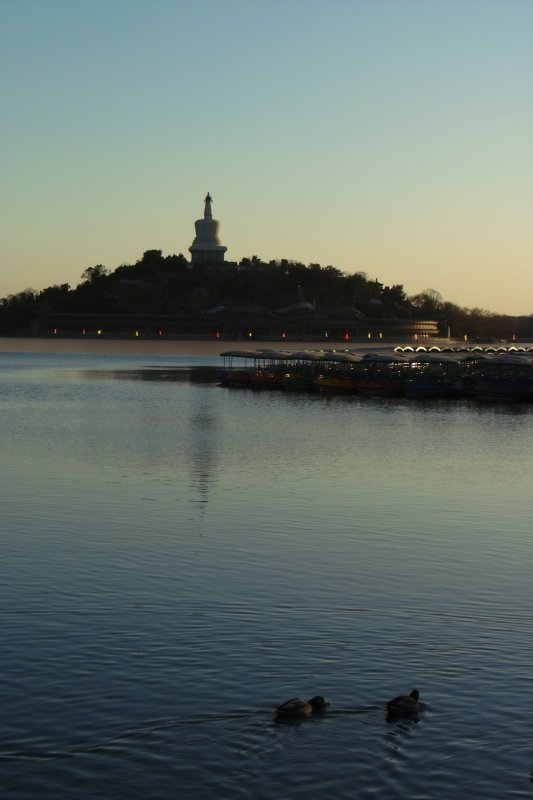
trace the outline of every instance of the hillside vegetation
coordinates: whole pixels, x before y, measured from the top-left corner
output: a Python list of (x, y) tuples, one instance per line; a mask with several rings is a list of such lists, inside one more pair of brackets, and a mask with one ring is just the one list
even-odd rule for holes
[(0, 331), (4, 333), (37, 331), (41, 320), (51, 313), (159, 314), (168, 315), (183, 313), (212, 313), (221, 307), (263, 312), (284, 310), (297, 312), (306, 308), (343, 309), (348, 313), (374, 319), (438, 319), (442, 334), (479, 339), (524, 338), (533, 335), (533, 317), (515, 317), (497, 314), (477, 308), (467, 309), (445, 301), (433, 288), (408, 298), (402, 285), (386, 286), (363, 273), (347, 274), (332, 266), (308, 265), (287, 260), (264, 262), (256, 256), (231, 264), (192, 266), (182, 254), (163, 257), (161, 250), (148, 250), (134, 265), (123, 265), (112, 271), (101, 265), (88, 268), (82, 274), (80, 283), (73, 289), (69, 284), (53, 285), (41, 291), (28, 290), (0, 299)]

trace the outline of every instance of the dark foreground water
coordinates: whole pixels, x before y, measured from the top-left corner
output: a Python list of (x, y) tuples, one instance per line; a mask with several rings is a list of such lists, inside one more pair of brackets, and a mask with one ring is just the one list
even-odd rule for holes
[[(0, 794), (2, 798), (68, 800), (198, 799), (395, 798), (505, 799), (533, 797), (533, 689), (532, 536), (533, 408), (301, 396), (222, 389), (210, 381), (209, 370), (191, 370), (192, 364), (217, 365), (218, 358), (124, 357), (0, 354), (0, 412), (2, 481), (0, 586), (1, 642)], [(332, 704), (324, 717), (290, 725), (274, 724), (273, 707), (290, 696), (324, 694)], [(389, 697), (417, 686), (427, 707), (417, 721), (385, 722), (384, 703)]]

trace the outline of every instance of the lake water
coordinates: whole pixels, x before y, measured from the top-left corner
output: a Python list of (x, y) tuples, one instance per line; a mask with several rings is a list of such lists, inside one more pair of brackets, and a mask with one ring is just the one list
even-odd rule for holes
[[(2, 798), (22, 800), (249, 799), (387, 798), (479, 800), (533, 797), (533, 687), (532, 538), (533, 406), (481, 406), (473, 402), (418, 402), (228, 390), (211, 380), (220, 358), (204, 356), (3, 353), (0, 357), (0, 399), (2, 484), (0, 603), (2, 624), (0, 757)], [(288, 697), (322, 694), (332, 703), (324, 716), (292, 724), (275, 724), (273, 708)], [(417, 687), (426, 706), (417, 720), (385, 721), (384, 704), (390, 697)]]

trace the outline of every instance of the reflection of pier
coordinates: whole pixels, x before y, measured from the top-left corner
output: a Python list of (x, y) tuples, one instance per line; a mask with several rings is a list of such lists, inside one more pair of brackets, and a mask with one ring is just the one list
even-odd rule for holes
[(221, 385), (240, 388), (359, 394), (377, 397), (406, 397), (410, 399), (449, 398), (472, 398), (480, 400), (533, 402), (533, 347), (466, 347), (412, 346), (408, 345), (371, 352), (360, 350), (319, 350), (285, 351), (264, 349), (255, 351), (237, 350), (223, 352), (224, 366), (220, 378)]

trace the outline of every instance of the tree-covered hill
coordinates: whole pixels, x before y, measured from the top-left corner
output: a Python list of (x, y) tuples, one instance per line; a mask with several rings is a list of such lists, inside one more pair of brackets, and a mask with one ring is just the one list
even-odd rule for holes
[(73, 289), (67, 284), (51, 286), (39, 292), (29, 289), (0, 300), (0, 332), (39, 332), (45, 319), (52, 314), (121, 314), (166, 315), (215, 313), (221, 309), (262, 313), (306, 314), (312, 311), (327, 314), (342, 313), (356, 317), (387, 320), (437, 319), (444, 335), (450, 330), (453, 337), (468, 334), (469, 338), (496, 338), (527, 337), (533, 335), (533, 318), (504, 316), (477, 309), (465, 309), (444, 301), (436, 291), (429, 290), (408, 298), (402, 285), (386, 286), (363, 273), (347, 274), (332, 266), (308, 265), (287, 260), (264, 262), (256, 256), (234, 263), (191, 266), (183, 255), (163, 256), (161, 250), (148, 250), (134, 265), (123, 265), (111, 272), (101, 264), (88, 268), (82, 274), (80, 283)]

